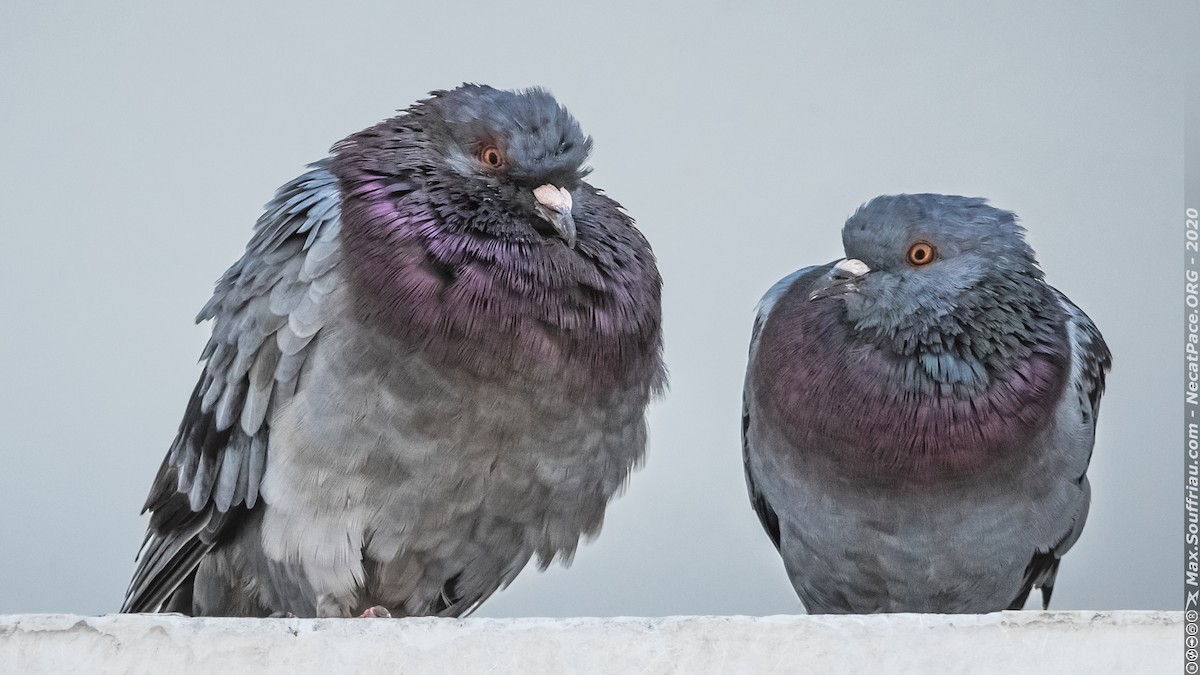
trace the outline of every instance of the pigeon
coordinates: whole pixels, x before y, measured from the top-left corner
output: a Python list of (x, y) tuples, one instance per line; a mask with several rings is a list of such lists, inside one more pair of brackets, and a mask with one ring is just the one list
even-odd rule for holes
[(513, 580), (534, 556), (542, 570), (556, 560), (568, 565), (581, 539), (597, 535), (605, 509), (643, 459), (647, 441), (645, 408), (665, 387), (661, 330), (661, 280), (650, 245), (618, 203), (584, 180), (592, 142), (566, 108), (543, 89), (508, 91), (468, 83), (430, 96), (333, 146), (330, 155), (281, 188), (260, 217), (244, 254), (221, 278), (197, 321), (212, 320), (212, 336), (202, 354), (203, 371), (144, 506), (151, 519), (121, 611), (174, 612), (198, 616), (463, 616)]
[(1048, 606), (1060, 560), (1081, 535), (1090, 503), (1088, 469), (1110, 352), (1092, 320), (1046, 281), (1013, 213), (990, 206), (985, 199), (931, 194), (880, 196), (861, 206), (846, 222), (842, 234), (846, 259), (802, 269), (777, 282), (762, 298), (754, 325), (744, 392), (742, 435), (745, 472), (751, 504), (779, 553), (798, 596), (809, 613), (979, 613), (1023, 608), (1033, 587), (1041, 589), (1043, 609)]

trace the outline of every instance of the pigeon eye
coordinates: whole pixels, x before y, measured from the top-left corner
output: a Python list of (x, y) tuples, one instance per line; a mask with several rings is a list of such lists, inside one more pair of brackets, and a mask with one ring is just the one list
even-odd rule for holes
[(911, 245), (907, 253), (907, 261), (910, 265), (918, 267), (926, 265), (934, 261), (936, 257), (936, 249), (930, 244), (926, 242), (920, 241)]
[(505, 162), (503, 155), (499, 149), (493, 145), (487, 145), (482, 148), (478, 154), (479, 159), (488, 166), (495, 169), (502, 168)]

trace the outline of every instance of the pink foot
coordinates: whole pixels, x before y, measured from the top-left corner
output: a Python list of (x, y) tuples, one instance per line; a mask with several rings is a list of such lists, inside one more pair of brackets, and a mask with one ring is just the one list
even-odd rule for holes
[(390, 612), (385, 608), (381, 606), (374, 606), (364, 611), (358, 618), (392, 618)]

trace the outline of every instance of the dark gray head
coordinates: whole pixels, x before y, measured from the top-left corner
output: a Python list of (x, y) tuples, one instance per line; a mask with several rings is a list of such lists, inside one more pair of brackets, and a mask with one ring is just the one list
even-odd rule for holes
[(942, 322), (948, 314), (983, 295), (1002, 295), (1022, 286), (1039, 283), (1043, 275), (1013, 213), (989, 206), (984, 199), (933, 194), (880, 196), (861, 206), (842, 228), (846, 257), (809, 294), (814, 301), (837, 296), (846, 302), (847, 316), (858, 328), (887, 337), (908, 338)]
[[(1033, 252), (1024, 239), (1024, 229), (1017, 224), (1014, 213), (989, 206), (984, 198), (931, 194), (903, 194), (877, 197), (860, 207), (847, 221), (843, 229), (843, 243), (847, 256), (863, 261), (873, 269), (900, 274), (918, 271), (941, 271), (944, 275), (948, 269), (981, 271), (987, 268), (996, 268), (1011, 272), (1032, 274), (1040, 278)], [(935, 250), (933, 259), (922, 259), (919, 251), (914, 254), (915, 259), (909, 257), (910, 248), (919, 241), (931, 244)]]
[[(451, 186), (455, 206), (485, 204), (468, 219), (447, 218), (449, 226), (486, 231), (499, 237), (537, 241), (539, 235), (557, 237), (572, 248), (576, 240), (572, 195), (590, 170), (585, 165), (592, 143), (573, 116), (547, 92), (539, 88), (514, 91), (499, 90), (485, 85), (467, 84), (452, 90), (436, 91), (401, 114), (347, 138), (336, 146), (334, 170), (343, 180), (360, 181), (389, 177), (404, 192), (424, 185)], [(450, 197), (451, 191), (443, 188), (440, 192)]]
[(515, 91), (498, 90), (485, 85), (467, 84), (450, 91), (439, 91), (413, 109), (425, 120), (426, 133), (432, 141), (441, 145), (441, 151), (460, 173), (488, 182), (513, 182), (532, 188), (548, 183), (572, 190), (589, 171), (584, 165), (591, 150), (592, 140), (583, 133), (576, 119), (546, 91), (538, 88)]

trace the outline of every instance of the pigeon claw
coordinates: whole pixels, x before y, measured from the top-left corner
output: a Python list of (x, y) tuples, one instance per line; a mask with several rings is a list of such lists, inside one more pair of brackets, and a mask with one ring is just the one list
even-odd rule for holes
[(356, 618), (392, 618), (390, 611), (383, 607), (378, 605), (369, 608)]

